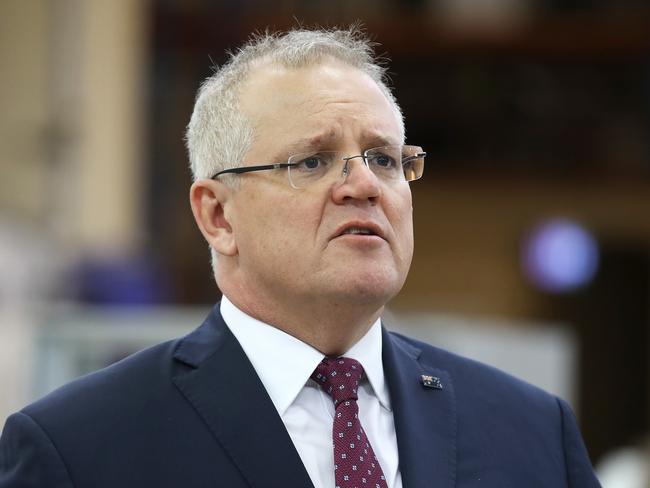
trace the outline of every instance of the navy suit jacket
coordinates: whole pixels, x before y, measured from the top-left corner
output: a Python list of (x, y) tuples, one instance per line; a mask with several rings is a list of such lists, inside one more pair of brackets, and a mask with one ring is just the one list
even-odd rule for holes
[[(203, 324), (186, 337), (149, 348), (107, 368), (74, 381), (8, 418), (0, 440), (0, 488), (39, 487), (148, 487), (305, 488), (313, 485), (271, 400), (239, 344), (224, 323), (217, 305)], [(446, 487), (550, 488), (599, 486), (573, 416), (564, 401), (490, 367), (383, 330), (383, 362), (393, 408), (403, 483), (406, 488)], [(422, 385), (422, 374), (439, 378), (441, 389)]]

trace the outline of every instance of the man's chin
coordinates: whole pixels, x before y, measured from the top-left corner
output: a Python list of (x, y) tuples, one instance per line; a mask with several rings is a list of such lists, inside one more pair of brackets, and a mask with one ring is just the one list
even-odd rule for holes
[(338, 278), (332, 288), (339, 297), (348, 302), (359, 304), (372, 304), (379, 307), (384, 305), (398, 293), (403, 283), (403, 280), (399, 280), (394, 273), (368, 272), (367, 269), (364, 273), (346, 273)]

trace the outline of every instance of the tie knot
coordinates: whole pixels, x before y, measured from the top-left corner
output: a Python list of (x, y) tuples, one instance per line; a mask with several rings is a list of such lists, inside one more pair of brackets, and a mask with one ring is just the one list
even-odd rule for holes
[(332, 398), (336, 407), (341, 401), (350, 400), (357, 400), (357, 392), (360, 379), (363, 373), (363, 368), (359, 362), (353, 359), (344, 357), (336, 358), (324, 358), (319, 364), (311, 376), (311, 378), (322, 386)]

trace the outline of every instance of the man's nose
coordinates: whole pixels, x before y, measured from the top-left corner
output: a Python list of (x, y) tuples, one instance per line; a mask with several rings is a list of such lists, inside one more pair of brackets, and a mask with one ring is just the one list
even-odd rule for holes
[(377, 176), (369, 167), (364, 157), (362, 155), (346, 159), (342, 171), (341, 180), (335, 187), (333, 193), (333, 198), (337, 201), (341, 202), (349, 198), (361, 200), (375, 200), (381, 195), (381, 187), (380, 182)]

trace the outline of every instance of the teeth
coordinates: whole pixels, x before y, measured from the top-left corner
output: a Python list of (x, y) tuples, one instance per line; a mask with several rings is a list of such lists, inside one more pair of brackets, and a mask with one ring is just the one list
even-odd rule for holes
[(374, 233), (367, 229), (355, 227), (351, 227), (344, 230), (343, 234), (357, 234), (370, 235), (374, 235), (372, 234)]

